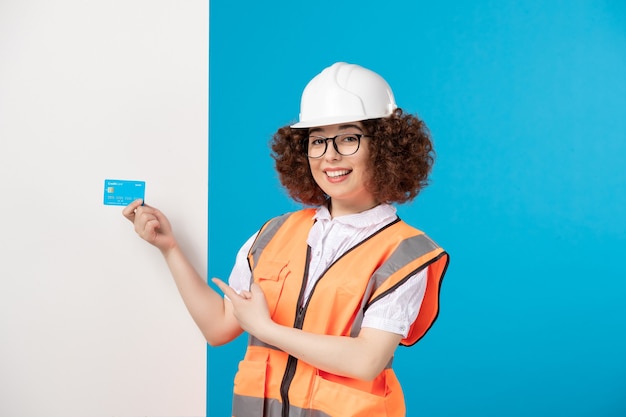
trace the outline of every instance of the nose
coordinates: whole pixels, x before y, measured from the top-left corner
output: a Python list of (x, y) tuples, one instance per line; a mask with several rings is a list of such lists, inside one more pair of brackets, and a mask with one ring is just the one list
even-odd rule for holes
[(341, 159), (342, 155), (337, 151), (335, 142), (335, 138), (329, 138), (325, 140), (327, 140), (327, 144), (326, 151), (324, 155), (324, 158), (330, 161), (334, 160), (338, 160)]

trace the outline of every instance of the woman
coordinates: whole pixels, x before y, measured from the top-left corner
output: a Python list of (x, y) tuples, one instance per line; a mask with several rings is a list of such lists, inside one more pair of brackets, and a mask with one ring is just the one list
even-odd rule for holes
[(378, 74), (357, 65), (336, 63), (316, 76), (303, 91), (299, 123), (278, 129), (271, 146), (280, 180), (293, 199), (311, 207), (272, 219), (248, 240), (239, 252), (228, 285), (218, 279), (213, 280), (226, 297), (214, 292), (195, 271), (180, 250), (166, 217), (154, 208), (134, 202), (123, 211), (141, 237), (161, 249), (189, 311), (211, 346), (227, 343), (246, 330), (250, 336), (248, 349), (235, 378), (233, 416), (402, 416), (406, 414), (402, 391), (390, 364), (397, 345), (412, 345), (424, 335), (437, 316), (439, 287), (448, 263), (448, 255), (422, 232), (401, 221), (391, 203), (403, 203), (412, 200), (426, 184), (432, 166), (434, 150), (424, 122), (398, 108), (388, 84)]

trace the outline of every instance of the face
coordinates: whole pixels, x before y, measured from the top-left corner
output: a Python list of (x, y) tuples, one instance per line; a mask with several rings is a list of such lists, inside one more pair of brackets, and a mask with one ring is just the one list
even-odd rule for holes
[[(308, 158), (311, 172), (314, 179), (320, 187), (331, 199), (331, 214), (335, 216), (358, 213), (378, 205), (371, 192), (367, 189), (366, 184), (371, 175), (368, 167), (369, 149), (369, 143), (370, 139), (367, 135), (360, 138), (360, 145), (357, 152), (348, 156), (343, 156), (335, 150), (332, 141), (328, 141), (327, 149), (324, 155), (318, 158)], [(313, 128), (309, 129), (309, 135), (324, 138), (331, 138), (345, 133), (363, 134), (367, 133), (360, 122), (352, 122), (348, 124), (339, 124)]]

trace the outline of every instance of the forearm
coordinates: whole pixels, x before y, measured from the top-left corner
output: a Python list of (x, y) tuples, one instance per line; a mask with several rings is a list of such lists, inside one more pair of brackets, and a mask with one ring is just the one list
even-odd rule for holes
[(362, 328), (357, 337), (350, 337), (316, 334), (277, 324), (270, 317), (267, 304), (261, 287), (254, 282), (250, 287), (250, 291), (236, 292), (220, 279), (213, 279), (216, 285), (230, 297), (232, 303), (228, 303), (241, 328), (267, 344), (272, 345), (295, 357), (329, 373), (366, 380), (371, 380), (382, 371), (391, 358), (403, 335), (371, 328)]
[(169, 249), (161, 251), (173, 277), (179, 292), (190, 314), (210, 345), (220, 345), (228, 342), (236, 337), (242, 332), (238, 324), (231, 314), (227, 314), (228, 306), (222, 296), (212, 289), (197, 272), (177, 245)]
[(295, 357), (323, 371), (343, 376), (367, 380), (371, 380), (379, 374), (387, 364), (402, 336), (372, 329), (363, 329), (358, 337), (331, 336), (311, 333), (270, 322), (257, 336), (266, 343), (277, 347)]

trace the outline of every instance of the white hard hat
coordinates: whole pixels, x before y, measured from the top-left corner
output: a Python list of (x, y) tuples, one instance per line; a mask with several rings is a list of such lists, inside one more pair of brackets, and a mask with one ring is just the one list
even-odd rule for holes
[(376, 73), (360, 66), (342, 62), (338, 62), (325, 69), (308, 83), (302, 94), (299, 122), (292, 125), (293, 128), (304, 128), (359, 121), (363, 120), (386, 117), (392, 114), (397, 107), (392, 90), (384, 79)]

